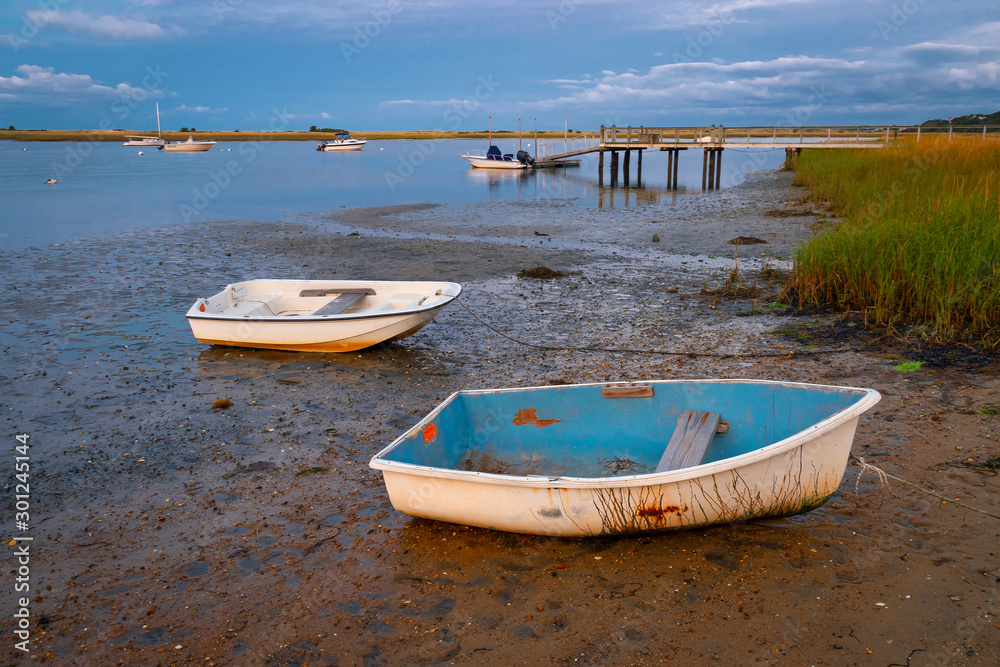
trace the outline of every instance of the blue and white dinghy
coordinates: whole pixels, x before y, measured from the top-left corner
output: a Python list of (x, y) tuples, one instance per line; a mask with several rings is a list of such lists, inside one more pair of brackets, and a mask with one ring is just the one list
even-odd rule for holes
[(822, 505), (839, 486), (845, 471), (859, 416), (880, 401), (879, 392), (870, 389), (758, 380), (659, 380), (637, 383), (607, 383), (456, 392), (413, 427), (372, 458), (371, 467), (382, 471), (392, 505), (400, 512), (423, 518), (500, 530), (541, 535), (584, 536), (652, 532), (803, 513)]

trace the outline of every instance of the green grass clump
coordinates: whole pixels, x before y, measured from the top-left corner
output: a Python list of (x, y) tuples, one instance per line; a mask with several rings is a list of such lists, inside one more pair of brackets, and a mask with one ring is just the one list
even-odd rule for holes
[(922, 337), (940, 341), (950, 340), (977, 341), (992, 349), (1000, 344), (1000, 186), (1000, 141), (938, 140), (902, 143), (882, 149), (804, 151), (796, 165), (796, 183), (810, 187), (814, 199), (827, 201), (844, 222), (819, 234), (796, 252), (793, 272), (785, 288), (785, 297), (794, 300), (799, 307), (832, 305), (840, 310), (864, 312), (867, 322), (885, 327), (915, 327)]
[(923, 366), (924, 362), (920, 361), (912, 361), (908, 362), (903, 362), (893, 367), (894, 370), (901, 372), (913, 372), (919, 370)]

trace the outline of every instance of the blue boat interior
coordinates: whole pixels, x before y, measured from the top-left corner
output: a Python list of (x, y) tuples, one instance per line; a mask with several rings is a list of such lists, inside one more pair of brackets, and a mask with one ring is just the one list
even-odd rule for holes
[(730, 429), (713, 437), (702, 464), (742, 455), (789, 437), (856, 403), (865, 395), (864, 391), (827, 387), (718, 382), (653, 384), (652, 397), (607, 397), (600, 386), (561, 386), (495, 393), (460, 393), (434, 413), (431, 423), (416, 429), (381, 457), (386, 460), (430, 467), (522, 476), (527, 475), (602, 477), (652, 473), (675, 429), (680, 411), (690, 409), (719, 413)]
[(495, 145), (491, 145), (486, 153), (486, 159), (490, 160), (505, 161), (514, 161), (514, 154), (502, 154), (499, 148)]

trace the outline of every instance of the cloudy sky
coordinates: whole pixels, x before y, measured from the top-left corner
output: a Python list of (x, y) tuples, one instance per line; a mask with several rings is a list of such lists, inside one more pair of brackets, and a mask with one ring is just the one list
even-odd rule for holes
[(601, 124), (690, 125), (910, 124), (933, 118), (1000, 111), (1000, 0), (722, 0), (715, 2), (628, 0), (497, 0), (487, 3), (464, 0), (283, 0), (4, 0), (0, 9), (0, 126), (55, 129), (154, 128), (157, 102), (164, 129), (306, 129), (311, 125), (353, 129), (485, 129), (489, 115), (496, 129), (530, 128), (536, 118), (541, 129), (594, 128)]

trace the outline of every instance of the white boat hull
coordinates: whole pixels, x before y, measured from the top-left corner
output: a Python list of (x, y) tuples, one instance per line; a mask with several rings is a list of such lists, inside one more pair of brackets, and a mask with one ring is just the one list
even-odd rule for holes
[(162, 148), (168, 152), (204, 152), (209, 150), (216, 145), (216, 142), (188, 141), (190, 142), (166, 143)]
[[(202, 343), (295, 351), (348, 352), (408, 337), (425, 326), (461, 292), (461, 286), (454, 283), (375, 281), (308, 281), (258, 280), (234, 284), (213, 297), (196, 301), (186, 315), (195, 337)], [(336, 289), (352, 289), (371, 288), (376, 292), (343, 313), (332, 315), (315, 315), (332, 297), (298, 296), (302, 290), (327, 289), (334, 295)]]
[(131, 139), (121, 144), (124, 146), (131, 146), (144, 147), (159, 148), (165, 145), (167, 141), (153, 137), (152, 137), (150, 138), (141, 138)]
[[(381, 469), (392, 506), (405, 514), (434, 520), (521, 533), (558, 536), (585, 536), (674, 530), (750, 519), (796, 515), (822, 505), (839, 486), (845, 471), (859, 415), (879, 401), (880, 395), (872, 390), (770, 382), (773, 386), (856, 392), (861, 395), (854, 404), (813, 425), (780, 440), (746, 453), (668, 472), (600, 477), (575, 477), (552, 474), (500, 474), (404, 462), (405, 455), (393, 456), (394, 447), (430, 453), (438, 437), (450, 451), (465, 446), (452, 430), (455, 417), (441, 416), (442, 411), (459, 394), (472, 397), (456, 409), (461, 421), (473, 424), (471, 439), (495, 462), (503, 462), (506, 447), (522, 438), (542, 438), (542, 427), (557, 429), (560, 421), (570, 428), (574, 411), (538, 407), (538, 416), (558, 418), (521, 427), (509, 427), (510, 415), (493, 405), (475, 410), (480, 395), (498, 391), (520, 391), (524, 397), (514, 405), (546, 405), (529, 391), (562, 389), (551, 387), (516, 390), (489, 390), (457, 393), (371, 460), (371, 468)], [(704, 381), (649, 381), (659, 391), (662, 384), (687, 382), (692, 388), (681, 390), (680, 396), (695, 400), (712, 390), (712, 383), (768, 383), (764, 381), (712, 380)], [(745, 423), (733, 422), (734, 428), (771, 433), (771, 427), (743, 416), (753, 408), (740, 403), (727, 410)], [(653, 421), (647, 415), (615, 416), (612, 412), (604, 421), (618, 421), (618, 426), (633, 418), (647, 429)], [(593, 431), (569, 439), (573, 451), (586, 450)], [(578, 413), (603, 409), (581, 406)], [(621, 443), (631, 439), (626, 425)], [(623, 401), (649, 399), (613, 399), (625, 408)], [(540, 445), (541, 459), (545, 461), (544, 447)], [(586, 387), (613, 385), (576, 385)]]
[(322, 144), (316, 149), (324, 152), (347, 151), (361, 151), (367, 142), (366, 140), (358, 140), (353, 142), (335, 143), (331, 142)]
[(469, 163), (474, 168), (503, 169), (525, 169), (529, 166), (516, 160), (512, 161), (488, 159), (483, 157), (479, 157), (467, 155), (460, 156)]

